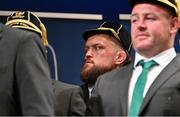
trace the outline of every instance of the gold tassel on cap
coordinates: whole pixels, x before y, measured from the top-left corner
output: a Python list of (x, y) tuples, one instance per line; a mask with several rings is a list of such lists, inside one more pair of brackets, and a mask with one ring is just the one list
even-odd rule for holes
[[(40, 29), (41, 27), (40, 31), (41, 29), (42, 42), (44, 46), (47, 46), (48, 45), (47, 32), (47, 31), (44, 25), (39, 18), (39, 17), (33, 14), (38, 20), (40, 24)], [(32, 13), (31, 12), (31, 14), (32, 14)]]
[(43, 23), (40, 23), (40, 26), (42, 34), (42, 42), (44, 46), (47, 46), (48, 44), (47, 36), (47, 32), (45, 27)]

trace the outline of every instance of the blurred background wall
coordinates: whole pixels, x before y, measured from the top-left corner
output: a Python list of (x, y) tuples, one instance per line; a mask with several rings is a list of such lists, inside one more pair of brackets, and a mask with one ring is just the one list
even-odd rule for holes
[[(107, 1), (101, 0), (93, 0), (89, 1), (83, 0), (1, 0), (0, 9), (0, 21), (5, 24), (7, 16), (14, 11), (21, 11), (28, 10), (33, 12), (41, 18), (47, 29), (49, 42), (53, 47), (56, 53), (58, 66), (58, 79), (67, 83), (76, 84), (80, 85), (82, 83), (80, 80), (79, 75), (83, 62), (84, 50), (83, 52), (84, 45), (84, 41), (82, 37), (83, 32), (89, 29), (94, 28), (100, 24), (105, 21), (111, 21), (118, 22), (122, 24), (130, 31), (130, 26), (129, 15), (131, 10), (128, 4), (128, 0), (111, 0)], [(52, 59), (52, 53), (48, 52), (49, 61), (52, 74), (52, 78), (54, 78), (54, 69)], [(178, 36), (177, 36), (175, 44), (176, 51), (179, 52), (180, 48), (178, 42)]]

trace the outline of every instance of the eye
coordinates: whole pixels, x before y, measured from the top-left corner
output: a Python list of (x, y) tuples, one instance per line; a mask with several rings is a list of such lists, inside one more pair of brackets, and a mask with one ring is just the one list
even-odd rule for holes
[(131, 18), (131, 23), (134, 23), (138, 20), (136, 18)]
[(85, 53), (87, 53), (88, 49), (89, 48), (85, 47), (84, 52)]
[(100, 45), (95, 45), (94, 48), (96, 51), (103, 49), (104, 47)]
[(131, 18), (131, 23), (134, 23), (138, 21), (138, 16), (136, 15), (132, 15)]
[(149, 20), (156, 20), (156, 17), (153, 15), (147, 15), (146, 19)]
[(148, 17), (145, 19), (150, 20), (154, 20), (156, 19), (152, 17)]

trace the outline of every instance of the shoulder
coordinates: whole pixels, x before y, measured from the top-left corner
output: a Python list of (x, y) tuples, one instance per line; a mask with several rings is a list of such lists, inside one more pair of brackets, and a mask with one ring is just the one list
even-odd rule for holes
[(52, 82), (53, 88), (55, 92), (60, 92), (66, 90), (72, 90), (80, 87), (78, 85), (70, 84), (60, 81), (54, 80), (52, 80)]
[(133, 63), (131, 63), (127, 65), (116, 69), (106, 73), (98, 77), (98, 78), (95, 84), (94, 90), (99, 91), (103, 92), (102, 91), (102, 89), (105, 93), (108, 89), (109, 91), (109, 88), (115, 87), (117, 86), (128, 79), (131, 75), (133, 67)]
[(2, 34), (3, 37), (12, 41), (25, 41), (23, 40), (33, 41), (28, 39), (30, 38), (37, 39), (37, 41), (39, 41), (40, 43), (41, 39), (40, 35), (39, 35), (36, 33), (32, 31), (30, 31), (23, 29), (13, 28), (9, 26), (3, 25), (5, 24), (0, 24), (0, 30)]
[(179, 60), (180, 58), (180, 53), (177, 53), (177, 56), (174, 58)]
[(119, 76), (123, 76), (128, 73), (132, 71), (133, 63), (130, 63), (130, 64), (120, 67), (111, 71), (107, 72), (99, 77), (98, 80), (103, 80), (101, 81), (105, 80), (112, 81), (118, 78), (119, 80)]
[(28, 31), (24, 29), (13, 28), (9, 26), (3, 25), (5, 24), (0, 24), (0, 29), (3, 34), (8, 36), (9, 35), (10, 37), (10, 34), (13, 34), (13, 37), (15, 34), (18, 38), (19, 37), (23, 35), (35, 35), (37, 34), (31, 31)]
[(178, 53), (177, 52), (177, 56), (171, 61), (169, 65), (173, 65), (178, 66), (180, 67), (180, 54)]
[[(16, 28), (14, 28), (1, 24), (0, 25), (0, 37), (1, 43), (3, 43), (8, 47), (10, 48), (8, 49), (13, 51), (13, 52), (17, 50), (18, 51), (22, 51), (20, 52), (27, 51), (31, 52), (33, 47), (34, 51), (35, 53), (36, 51), (34, 50), (38, 50), (36, 49), (35, 48), (35, 47), (39, 49), (39, 48), (43, 48), (44, 49), (40, 49), (44, 51), (45, 49), (42, 44), (41, 41), (41, 37), (37, 34), (31, 31), (24, 30)], [(30, 50), (27, 50), (28, 49)]]

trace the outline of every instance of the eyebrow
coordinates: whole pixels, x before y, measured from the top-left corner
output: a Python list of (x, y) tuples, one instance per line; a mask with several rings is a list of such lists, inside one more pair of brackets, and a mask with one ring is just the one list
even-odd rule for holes
[(132, 14), (131, 14), (130, 18), (135, 17), (137, 17), (139, 15), (136, 13)]

